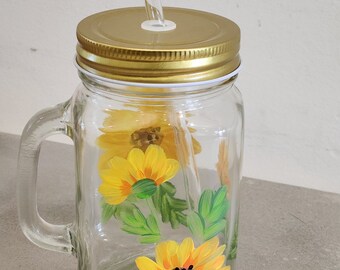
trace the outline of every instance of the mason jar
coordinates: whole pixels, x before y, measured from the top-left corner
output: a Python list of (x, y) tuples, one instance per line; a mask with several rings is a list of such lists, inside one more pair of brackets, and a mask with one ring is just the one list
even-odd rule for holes
[[(38, 112), (28, 123), (22, 135), (19, 159), (18, 190), (19, 219), (24, 233), (34, 243), (43, 248), (74, 254), (78, 259), (78, 269), (94, 270), (103, 269), (175, 270), (179, 269), (210, 270), (236, 269), (234, 263), (237, 252), (239, 193), (243, 145), (243, 107), (241, 95), (235, 84), (240, 65), (239, 51), (240, 33), (238, 26), (226, 18), (206, 12), (177, 8), (165, 8), (166, 19), (164, 27), (145, 20), (144, 8), (126, 8), (102, 12), (88, 17), (79, 23), (77, 30), (78, 43), (75, 64), (78, 69), (81, 82), (70, 100), (55, 107)], [(73, 139), (76, 157), (76, 192), (75, 196), (76, 214), (74, 223), (62, 226), (50, 224), (43, 220), (37, 211), (36, 192), (36, 178), (40, 144), (48, 136), (56, 133), (63, 133)]]

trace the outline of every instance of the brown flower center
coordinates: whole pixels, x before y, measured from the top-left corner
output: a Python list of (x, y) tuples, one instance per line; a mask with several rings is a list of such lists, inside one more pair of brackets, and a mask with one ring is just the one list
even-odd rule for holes
[(183, 268), (177, 267), (172, 270), (193, 270), (193, 268), (194, 270), (193, 265), (191, 265), (187, 268)]
[(161, 128), (159, 127), (150, 127), (148, 128), (144, 128), (136, 131), (131, 134), (131, 143), (137, 147), (145, 151), (147, 147), (151, 144), (153, 144), (160, 145), (164, 136), (161, 132)]

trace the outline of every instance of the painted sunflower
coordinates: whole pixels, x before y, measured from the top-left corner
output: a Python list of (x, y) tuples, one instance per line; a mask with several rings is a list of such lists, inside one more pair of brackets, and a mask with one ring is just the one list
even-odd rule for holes
[[(184, 162), (187, 162), (188, 154), (188, 146), (184, 143), (186, 142), (184, 130), (177, 129), (171, 125), (166, 112), (158, 111), (158, 112), (142, 109), (140, 111), (118, 110), (107, 110), (108, 117), (104, 121), (103, 126), (100, 130), (104, 133), (97, 138), (97, 145), (105, 151), (101, 156), (98, 165), (99, 169), (107, 168), (109, 160), (116, 156), (126, 158), (131, 149), (136, 148), (145, 151), (149, 145), (158, 145), (162, 147), (166, 153), (167, 157), (178, 160), (176, 145), (183, 148), (181, 150), (184, 154)], [(191, 137), (192, 145), (194, 154), (198, 154), (201, 150), (201, 146), (195, 138)], [(176, 142), (176, 135), (179, 136), (179, 142)], [(196, 130), (188, 128), (191, 133)]]
[(102, 182), (98, 190), (108, 204), (117, 205), (125, 201), (130, 194), (134, 194), (137, 198), (144, 199), (150, 197), (155, 193), (158, 186), (174, 177), (179, 169), (179, 164), (177, 160), (167, 158), (165, 152), (160, 146), (155, 145), (151, 145), (146, 149), (145, 154), (141, 149), (135, 148), (131, 149), (126, 159), (116, 156), (109, 160), (107, 164), (108, 168), (99, 171)]
[(193, 240), (189, 238), (184, 239), (182, 243), (179, 244), (174, 241), (168, 241), (160, 243), (156, 247), (156, 260), (154, 261), (144, 256), (138, 257), (136, 260), (137, 269), (142, 270), (230, 270), (230, 266), (223, 266), (225, 262), (225, 256), (222, 255), (225, 249), (225, 245), (219, 246), (219, 241), (217, 237), (214, 237), (196, 248), (194, 246)]

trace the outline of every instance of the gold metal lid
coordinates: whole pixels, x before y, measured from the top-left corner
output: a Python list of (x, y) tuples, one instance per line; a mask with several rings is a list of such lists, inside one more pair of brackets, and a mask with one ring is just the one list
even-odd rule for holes
[(181, 83), (211, 80), (227, 75), (237, 69), (240, 64), (239, 52), (240, 42), (240, 29), (235, 23), (223, 17), (210, 13), (188, 9), (174, 8), (164, 8), (165, 17), (176, 24), (176, 29), (162, 32), (143, 30), (141, 25), (146, 19), (145, 8), (125, 8), (107, 11), (89, 16), (80, 22), (77, 28), (77, 37), (79, 42), (77, 46), (77, 62), (80, 67), (91, 73), (107, 78), (124, 81), (146, 83)]

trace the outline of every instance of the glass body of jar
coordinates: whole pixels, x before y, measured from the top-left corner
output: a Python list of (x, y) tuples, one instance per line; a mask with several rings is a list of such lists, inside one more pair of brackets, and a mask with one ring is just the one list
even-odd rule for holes
[[(39, 113), (31, 119), (24, 132), (22, 138), (19, 166), (19, 217), (24, 232), (33, 242), (42, 247), (76, 254), (79, 261), (78, 269), (113, 269), (117, 270), (130, 269), (207, 269), (227, 269), (234, 266), (237, 249), (239, 193), (243, 145), (243, 107), (240, 93), (234, 84), (236, 78), (196, 83), (157, 85), (119, 82), (80, 72), (82, 83), (69, 101)], [(76, 151), (76, 218), (74, 223), (66, 226), (57, 226), (46, 223), (35, 210), (36, 199), (31, 194), (35, 188), (36, 165), (38, 158), (37, 150), (42, 140), (51, 133), (64, 133), (72, 138)]]

